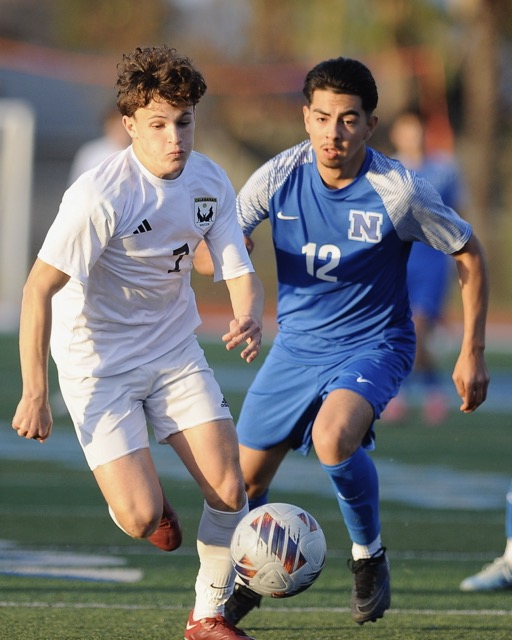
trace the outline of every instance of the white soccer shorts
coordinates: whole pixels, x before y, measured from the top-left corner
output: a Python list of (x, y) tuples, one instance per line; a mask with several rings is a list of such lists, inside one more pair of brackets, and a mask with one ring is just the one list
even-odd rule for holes
[(74, 424), (79, 441), (91, 470), (139, 449), (149, 447), (148, 422), (152, 425), (157, 443), (162, 443), (174, 433), (212, 421), (232, 419), (231, 413), (195, 335), (177, 349), (135, 369), (120, 374), (104, 377), (71, 378), (60, 376), (59, 380), (62, 394)]

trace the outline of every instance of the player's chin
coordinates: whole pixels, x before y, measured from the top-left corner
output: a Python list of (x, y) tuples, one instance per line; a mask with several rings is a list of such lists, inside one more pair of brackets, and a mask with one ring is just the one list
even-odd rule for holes
[(330, 169), (339, 169), (343, 166), (343, 162), (339, 156), (333, 157), (328, 157), (324, 156), (322, 160), (322, 164), (325, 168)]
[(172, 157), (165, 162), (163, 162), (160, 173), (160, 177), (171, 180), (176, 178), (180, 176), (186, 164), (187, 158), (184, 153), (179, 156)]

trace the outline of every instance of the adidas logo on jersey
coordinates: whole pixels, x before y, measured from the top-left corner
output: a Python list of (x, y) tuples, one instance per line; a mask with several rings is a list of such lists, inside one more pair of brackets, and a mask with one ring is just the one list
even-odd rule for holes
[(138, 234), (153, 230), (146, 218), (142, 222), (133, 233), (134, 234)]
[(229, 407), (228, 403), (224, 397), (223, 398), (221, 404), (221, 408), (229, 408)]

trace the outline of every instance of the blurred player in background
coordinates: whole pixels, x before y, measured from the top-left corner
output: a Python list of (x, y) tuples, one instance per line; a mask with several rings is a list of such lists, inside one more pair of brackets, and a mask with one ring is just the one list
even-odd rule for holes
[(123, 124), (121, 115), (115, 104), (104, 112), (102, 120), (103, 134), (101, 137), (92, 140), (85, 143), (79, 148), (74, 157), (71, 166), (68, 182), (68, 184), (72, 184), (81, 174), (97, 165), (111, 155), (126, 148), (130, 144), (131, 140)]
[[(340, 58), (321, 62), (307, 74), (303, 91), (307, 102), (302, 111), (309, 139), (277, 155), (257, 170), (241, 190), (237, 198), (238, 218), (250, 248), (252, 231), (266, 219), (271, 224), (278, 274), (278, 333), (271, 350), (245, 398), (237, 426), (242, 468), (252, 509), (269, 501), (270, 482), (291, 448), (307, 454), (313, 445), (321, 465), (331, 480), (344, 522), (351, 538), (353, 583), (351, 610), (354, 621), (361, 624), (381, 618), (390, 605), (390, 567), (381, 535), (378, 476), (368, 451), (375, 447), (374, 424), (413, 366), (416, 342), (407, 293), (407, 262), (412, 243), (421, 241), (453, 256), (458, 267), (464, 314), (464, 335), (453, 377), (465, 414), (474, 411), (486, 398), (489, 377), (484, 357), (486, 315), (488, 296), (487, 272), (482, 249), (469, 224), (443, 203), (434, 188), (399, 163), (366, 146), (376, 126), (377, 88), (371, 72), (357, 60)], [(244, 585), (237, 584), (224, 613), (234, 624), (259, 603), (261, 598)], [(201, 273), (208, 273), (207, 259), (195, 263)]]
[(495, 591), (508, 589), (512, 589), (512, 481), (506, 497), (505, 524), (506, 546), (503, 555), (497, 558), (491, 563), (487, 565), (478, 573), (463, 580), (460, 585), (461, 591)]
[[(383, 419), (399, 420), (407, 416), (407, 393), (417, 393), (421, 399), (423, 421), (429, 425), (437, 425), (444, 421), (449, 409), (447, 397), (443, 388), (437, 360), (431, 346), (435, 330), (441, 321), (449, 289), (454, 280), (453, 263), (449, 256), (422, 242), (415, 242), (412, 246), (407, 269), (407, 280), (417, 344), (413, 372), (406, 380), (399, 395), (391, 401), (383, 414)], [(406, 109), (393, 121), (390, 131), (390, 139), (402, 164), (430, 182), (436, 189), (446, 205), (460, 212), (464, 210), (463, 186), (458, 166), (448, 154), (439, 152), (427, 153), (425, 141), (426, 125), (421, 113), (414, 109)]]
[(23, 393), (11, 425), (21, 437), (47, 440), (53, 423), (48, 401), (47, 367), (49, 342), (58, 368), (60, 386), (88, 463), (108, 505), (113, 520), (128, 536), (147, 539), (160, 548), (170, 552), (182, 543), (179, 519), (163, 494), (149, 448), (147, 420), (153, 425), (157, 441), (173, 447), (205, 495), (197, 542), (200, 566), (196, 582), (196, 601), (186, 623), (185, 640), (249, 638), (223, 617), (224, 605), (233, 589), (234, 573), (229, 550), (233, 530), (249, 509), (240, 466), (236, 433), (230, 411), (193, 332), (200, 322), (189, 279), (196, 245), (204, 238), (214, 259), (216, 278), (226, 280), (234, 317), (224, 338), (228, 351), (242, 344), (241, 356), (249, 363), (258, 355), (261, 339), (262, 287), (253, 270), (236, 217), (235, 193), (223, 170), (206, 157), (193, 151), (196, 106), (207, 88), (203, 78), (187, 58), (166, 47), (137, 48), (118, 64), (118, 107), (132, 144), (80, 176), (65, 193), (56, 219), (48, 233), (24, 289), (20, 330), (20, 347)]

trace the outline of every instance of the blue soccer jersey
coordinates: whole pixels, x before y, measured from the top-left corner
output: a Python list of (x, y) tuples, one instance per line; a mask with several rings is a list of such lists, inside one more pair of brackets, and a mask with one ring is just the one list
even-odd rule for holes
[(384, 342), (403, 341), (410, 343), (413, 332), (406, 280), (406, 267), (412, 241), (421, 241), (449, 254), (461, 249), (472, 234), (471, 226), (441, 201), (439, 194), (430, 184), (405, 168), (401, 163), (369, 148), (358, 177), (345, 188), (334, 190), (326, 187), (317, 170), (314, 152), (308, 140), (277, 155), (258, 170), (240, 191), (237, 201), (239, 222), (248, 236), (258, 224), (268, 218), (272, 227), (278, 278), (278, 303), (277, 308), (279, 332), (276, 342), (291, 361), (330, 362), (357, 349)]

